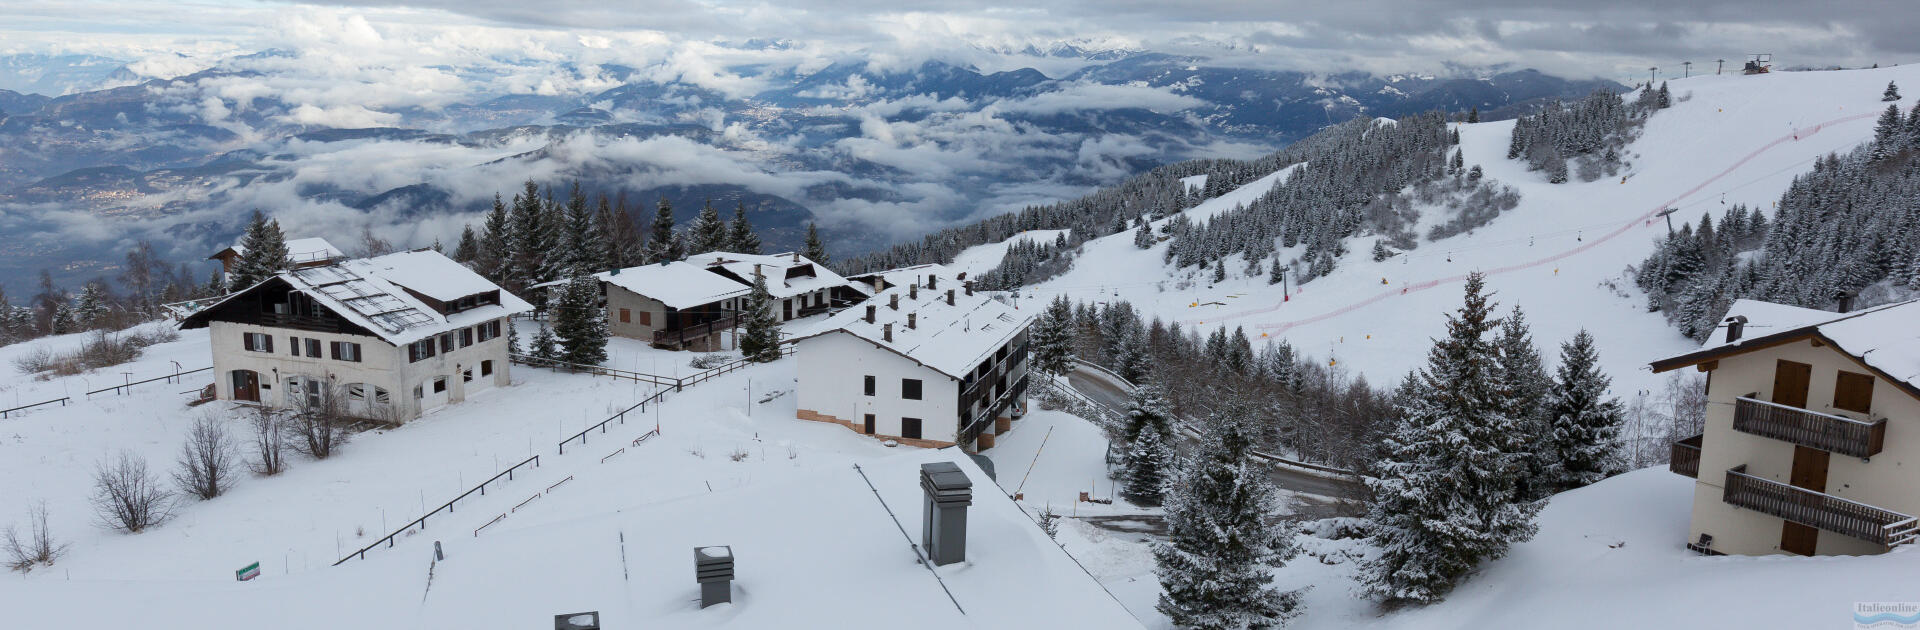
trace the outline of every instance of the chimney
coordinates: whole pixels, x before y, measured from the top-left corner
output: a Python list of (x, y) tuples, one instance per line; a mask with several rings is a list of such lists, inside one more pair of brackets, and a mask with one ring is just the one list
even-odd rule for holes
[(889, 295), (889, 308), (893, 310), (898, 310), (899, 296), (897, 293)]
[(762, 276), (761, 264), (753, 264), (753, 275), (756, 279)]
[(973, 296), (973, 284), (971, 281), (963, 282), (964, 291), (967, 296)]
[(1837, 303), (1837, 312), (1842, 313), (1848, 313), (1852, 308), (1855, 295), (1852, 291), (1841, 291), (1835, 295)]
[(891, 322), (883, 324), (883, 341), (891, 343), (893, 340), (892, 330), (893, 332), (893, 326)]
[(952, 289), (948, 289), (946, 292), (946, 301), (949, 306), (955, 305), (955, 291)]
[(922, 544), (935, 567), (965, 561), (967, 508), (971, 503), (971, 481), (957, 465), (951, 462), (922, 463), (920, 479), (924, 495)]
[(797, 250), (791, 253), (791, 258), (792, 262), (796, 264), (801, 262), (800, 254)]
[(930, 290), (937, 290), (937, 275), (929, 275), (927, 281), (927, 285)]
[(694, 551), (696, 570), (696, 580), (701, 586), (701, 608), (717, 604), (731, 602), (731, 582), (734, 577), (734, 566), (730, 546), (712, 546), (708, 547), (696, 547)]
[(877, 305), (869, 304), (866, 305), (865, 320), (868, 323), (875, 323)]
[(907, 319), (907, 329), (917, 329), (917, 313), (909, 312)]
[(916, 281), (916, 283), (909, 285), (909, 298), (913, 300), (917, 300), (917, 290), (919, 285)]
[(872, 289), (874, 293), (879, 293), (885, 289), (884, 280), (881, 276), (876, 275), (871, 281)]
[(1744, 327), (1748, 320), (1746, 316), (1734, 316), (1726, 319), (1726, 343), (1732, 343), (1740, 339), (1743, 333)]

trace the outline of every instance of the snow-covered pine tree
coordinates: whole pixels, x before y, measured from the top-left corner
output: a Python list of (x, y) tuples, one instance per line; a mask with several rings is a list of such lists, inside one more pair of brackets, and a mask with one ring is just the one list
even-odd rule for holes
[(96, 279), (85, 284), (74, 305), (72, 315), (76, 330), (90, 330), (104, 327), (107, 323), (105, 319), (111, 300), (105, 281)]
[(243, 250), (238, 258), (230, 275), (228, 285), (233, 290), (245, 289), (269, 278), (289, 267), (289, 254), (284, 235), (276, 221), (268, 221), (257, 209), (253, 214), (240, 244)]
[(830, 261), (829, 251), (821, 240), (815, 223), (809, 222), (806, 233), (805, 242), (804, 256), (820, 265), (829, 265)]
[(1908, 144), (1903, 121), (1897, 106), (1889, 104), (1877, 120), (1869, 159), (1875, 162), (1885, 161), (1897, 154)]
[(1056, 539), (1059, 526), (1059, 516), (1051, 510), (1049, 504), (1037, 517), (1037, 524), (1042, 531), (1051, 539)]
[(598, 365), (607, 359), (606, 346), (610, 335), (604, 311), (599, 304), (600, 294), (600, 283), (590, 275), (576, 275), (565, 286), (555, 310), (555, 332), (561, 339), (561, 360), (580, 365)]
[(1214, 629), (1272, 628), (1299, 614), (1299, 591), (1282, 592), (1272, 587), (1272, 572), (1298, 554), (1293, 523), (1284, 519), (1270, 526), (1265, 518), (1278, 507), (1275, 492), (1262, 471), (1248, 461), (1253, 439), (1243, 420), (1249, 410), (1237, 406), (1210, 419), (1206, 437), (1196, 456), (1183, 466), (1166, 499), (1167, 542), (1155, 545), (1156, 574), (1164, 590), (1155, 607), (1180, 627)]
[(1619, 400), (1606, 398), (1611, 379), (1601, 371), (1592, 336), (1583, 329), (1570, 341), (1562, 345), (1561, 357), (1548, 404), (1551, 421), (1550, 443), (1556, 463), (1552, 483), (1554, 493), (1569, 490), (1597, 482), (1618, 471), (1616, 439), (1625, 419)]
[(720, 251), (729, 244), (729, 235), (727, 226), (709, 200), (702, 208), (694, 220), (687, 228), (687, 254), (692, 255)]
[(628, 208), (623, 192), (616, 203), (611, 202), (604, 194), (598, 198), (595, 223), (600, 233), (600, 240), (604, 248), (600, 256), (600, 269), (622, 269), (645, 264), (644, 240)]
[(1122, 475), (1126, 485), (1121, 495), (1132, 503), (1142, 506), (1156, 506), (1163, 502), (1169, 474), (1173, 472), (1176, 455), (1167, 440), (1171, 438), (1154, 425), (1145, 425), (1130, 444)]
[(545, 280), (547, 257), (555, 250), (537, 183), (529, 179), (524, 183), (522, 191), (513, 198), (510, 227), (507, 232), (509, 253), (504, 264), (503, 278), (509, 291), (518, 292)]
[(1483, 171), (1480, 165), (1475, 164), (1469, 169), (1467, 179), (1470, 182), (1477, 182), (1481, 180), (1483, 176)]
[(1279, 284), (1285, 279), (1285, 269), (1277, 255), (1272, 260), (1268, 275), (1268, 285)]
[(477, 235), (471, 224), (464, 226), (459, 240), (452, 256), (454, 260), (470, 266), (476, 264), (479, 254), (479, 244)]
[(1213, 271), (1212, 280), (1215, 283), (1223, 282), (1226, 278), (1226, 271), (1224, 265), (1224, 258), (1220, 258), (1215, 260), (1215, 266)]
[(1502, 414), (1513, 420), (1521, 438), (1516, 444), (1526, 448), (1524, 455), (1525, 469), (1519, 480), (1522, 496), (1529, 500), (1543, 498), (1551, 493), (1548, 480), (1552, 479), (1557, 464), (1547, 446), (1550, 430), (1545, 408), (1552, 384), (1521, 308), (1516, 306), (1502, 322), (1499, 333), (1494, 342), (1495, 354), (1494, 378)]
[(541, 361), (556, 361), (561, 359), (561, 352), (559, 346), (559, 342), (552, 329), (543, 322), (530, 341), (530, 348), (528, 353), (533, 359)]
[(1901, 100), (1901, 96), (1895, 82), (1890, 81), (1884, 91), (1881, 100), (1884, 102), (1895, 102)]
[(646, 262), (650, 264), (680, 260), (684, 257), (680, 242), (675, 233), (672, 203), (663, 196), (658, 202), (656, 214), (651, 224), (646, 247)]
[(1547, 161), (1547, 174), (1549, 182), (1555, 184), (1567, 183), (1569, 177), (1569, 171), (1566, 160), (1556, 155)]
[(728, 251), (745, 254), (761, 254), (762, 242), (747, 217), (744, 203), (739, 203), (736, 207), (736, 211), (728, 229)]
[(1476, 105), (1469, 110), (1466, 122), (1471, 123), (1476, 123), (1480, 122), (1480, 116)]
[(1382, 457), (1367, 482), (1373, 494), (1368, 513), (1372, 531), (1370, 543), (1381, 551), (1362, 565), (1362, 580), (1366, 592), (1386, 600), (1439, 601), (1478, 563), (1504, 555), (1511, 544), (1532, 538), (1539, 505), (1519, 497), (1518, 477), (1524, 470), (1525, 447), (1516, 420), (1502, 413), (1494, 375), (1497, 350), (1485, 337), (1498, 324), (1479, 273), (1468, 277), (1463, 307), (1447, 321), (1448, 336), (1435, 340), (1426, 367), (1409, 377), (1394, 397), (1401, 413), (1382, 444)]
[(1123, 430), (1125, 440), (1129, 443), (1137, 441), (1139, 434), (1149, 429), (1160, 432), (1165, 437), (1174, 437), (1173, 413), (1171, 402), (1167, 400), (1164, 389), (1157, 384), (1149, 383), (1136, 387), (1129, 398)]
[(756, 275), (747, 301), (744, 326), (738, 346), (746, 360), (757, 362), (770, 362), (780, 358), (780, 334), (776, 318), (772, 311), (772, 300), (764, 275)]
[(1123, 335), (1114, 360), (1116, 371), (1120, 376), (1130, 382), (1137, 383), (1147, 380), (1151, 366), (1151, 354), (1147, 344), (1145, 332), (1140, 325), (1138, 319), (1134, 318), (1131, 325)]
[(488, 280), (497, 284), (505, 284), (505, 266), (511, 254), (511, 221), (509, 212), (500, 195), (496, 193), (491, 207), (483, 223), (474, 263), (477, 272)]
[(564, 211), (564, 222), (560, 231), (561, 236), (559, 257), (563, 260), (561, 272), (563, 277), (585, 276), (602, 271), (607, 248), (602, 229), (597, 223), (597, 214), (590, 206), (587, 198), (578, 181), (574, 181)]
[(1054, 297), (1029, 330), (1029, 351), (1032, 368), (1044, 374), (1056, 376), (1063, 376), (1072, 369), (1073, 350), (1072, 333), (1072, 305), (1064, 295)]
[(1672, 104), (1671, 96), (1669, 91), (1667, 83), (1663, 81), (1660, 86), (1657, 92), (1657, 98), (1656, 102), (1659, 109), (1663, 109), (1670, 108)]
[(1152, 231), (1151, 223), (1143, 220), (1134, 234), (1133, 241), (1134, 246), (1139, 249), (1150, 249), (1156, 241)]

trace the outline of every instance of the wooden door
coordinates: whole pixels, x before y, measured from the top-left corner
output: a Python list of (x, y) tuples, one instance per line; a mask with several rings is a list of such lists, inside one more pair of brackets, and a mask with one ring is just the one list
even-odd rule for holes
[(232, 379), (233, 399), (239, 401), (259, 402), (259, 391), (258, 374), (250, 370), (232, 370), (231, 375)]
[(874, 414), (864, 414), (864, 420), (863, 429), (864, 433), (870, 435), (874, 434), (876, 422)]
[(1819, 530), (1813, 527), (1792, 522), (1787, 520), (1783, 525), (1780, 547), (1783, 551), (1800, 555), (1810, 556), (1815, 554)]
[(1837, 375), (1833, 407), (1862, 414), (1871, 414), (1871, 409), (1874, 378), (1870, 375), (1841, 371)]
[(1811, 371), (1811, 365), (1783, 360), (1778, 360), (1773, 388), (1772, 402), (1783, 405), (1800, 408), (1806, 408)]
[(783, 300), (783, 312), (782, 321), (793, 319), (793, 303), (791, 299)]

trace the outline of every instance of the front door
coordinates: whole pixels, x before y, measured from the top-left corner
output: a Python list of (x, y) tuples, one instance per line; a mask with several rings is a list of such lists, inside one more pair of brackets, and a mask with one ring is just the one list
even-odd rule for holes
[(790, 320), (793, 316), (793, 302), (791, 299), (783, 300), (783, 312), (782, 321)]
[(1805, 408), (1807, 401), (1811, 370), (1811, 365), (1783, 360), (1778, 360), (1773, 389), (1772, 402), (1783, 405), (1799, 408)]
[[(1830, 452), (1803, 446), (1796, 446), (1790, 476), (1790, 485), (1817, 492), (1825, 492)], [(1780, 548), (1784, 551), (1801, 555), (1814, 555), (1819, 531), (1810, 526), (1792, 522), (1783, 522)]]
[(864, 414), (863, 432), (868, 435), (874, 434), (876, 421), (875, 420), (875, 414)]
[(259, 376), (257, 372), (242, 369), (231, 371), (232, 398), (237, 401), (259, 402)]

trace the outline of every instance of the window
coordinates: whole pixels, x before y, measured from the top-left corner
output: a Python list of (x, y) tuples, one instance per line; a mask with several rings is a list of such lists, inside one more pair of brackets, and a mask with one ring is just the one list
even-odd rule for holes
[(470, 382), (474, 379), (473, 369), (467, 369), (462, 371), (462, 382)]
[(314, 358), (323, 358), (320, 340), (313, 338), (306, 338), (304, 341), (306, 349), (306, 356)]
[(459, 332), (460, 341), (459, 346), (463, 348), (473, 345), (473, 331), (469, 328), (462, 328)]
[(875, 431), (875, 414), (864, 414), (863, 421), (863, 434), (872, 435)]
[(871, 375), (864, 376), (864, 395), (869, 396), (874, 396), (876, 393), (876, 377)]
[(423, 387), (417, 384), (413, 389), (413, 395), (414, 399), (419, 400), (424, 398)]
[(630, 323), (630, 309), (626, 308), (619, 308), (619, 321), (622, 323)]
[(922, 381), (918, 379), (902, 379), (902, 398), (908, 400), (922, 400)]
[(474, 327), (478, 332), (478, 341), (483, 342), (499, 336), (499, 320), (493, 320)]
[(243, 348), (248, 351), (269, 353), (273, 352), (272, 343), (273, 336), (263, 333), (243, 333)]
[(408, 349), (410, 362), (416, 362), (435, 356), (434, 341), (431, 337), (409, 344)]
[(652, 326), (651, 321), (651, 312), (642, 310), (639, 315), (640, 324), (644, 326)]
[(922, 436), (922, 423), (921, 419), (915, 418), (903, 418), (902, 419), (901, 437), (912, 439), (920, 439)]
[(435, 377), (433, 381), (433, 387), (432, 391), (437, 394), (446, 392), (448, 379), (445, 377)]
[(483, 360), (481, 363), (480, 372), (482, 376), (490, 376), (493, 372), (491, 360)]
[(289, 336), (290, 355), (295, 356), (300, 356), (302, 346), (300, 337), (295, 336)]
[(451, 353), (455, 348), (455, 337), (453, 333), (445, 333), (440, 336), (440, 351), (443, 353)]
[(361, 362), (361, 349), (360, 344), (349, 342), (337, 342), (331, 342), (332, 358), (340, 361), (357, 362)]

